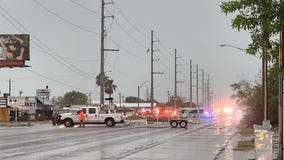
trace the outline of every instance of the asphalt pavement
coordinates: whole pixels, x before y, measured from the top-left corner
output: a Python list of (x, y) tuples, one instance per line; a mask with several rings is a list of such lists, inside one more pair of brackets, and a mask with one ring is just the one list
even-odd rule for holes
[(171, 129), (168, 123), (162, 123), (144, 124), (143, 122), (133, 123), (129, 126), (125, 126), (121, 124), (117, 125), (113, 128), (106, 127), (105, 125), (88, 125), (84, 128), (66, 128), (63, 126), (52, 126), (50, 121), (33, 123), (24, 123), (16, 125), (0, 126), (0, 159), (14, 160), (21, 159), (68, 159), (106, 159), (137, 160), (160, 159), (191, 160), (243, 160), (254, 159), (255, 154), (254, 150), (234, 150), (238, 142), (244, 138), (238, 132), (237, 126), (238, 122), (233, 120), (217, 121), (204, 120), (199, 124), (190, 124), (187, 129), (179, 128)]

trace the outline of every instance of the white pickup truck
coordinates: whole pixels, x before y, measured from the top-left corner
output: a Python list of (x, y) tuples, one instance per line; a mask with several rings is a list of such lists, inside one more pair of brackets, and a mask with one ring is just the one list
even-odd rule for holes
[[(86, 125), (87, 124), (104, 124), (109, 127), (113, 127), (116, 123), (124, 123), (123, 114), (117, 113), (101, 113), (100, 108), (101, 107), (84, 107), (80, 108), (84, 111), (86, 117), (84, 121)], [(65, 125), (67, 127), (71, 127), (75, 125), (73, 124), (78, 124), (80, 123), (79, 116), (79, 112), (77, 111), (78, 112), (68, 113), (63, 113), (59, 115), (59, 119), (60, 123)]]

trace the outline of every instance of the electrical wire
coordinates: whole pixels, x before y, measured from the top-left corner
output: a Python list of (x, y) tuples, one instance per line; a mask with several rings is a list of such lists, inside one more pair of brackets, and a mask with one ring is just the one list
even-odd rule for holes
[(76, 89), (83, 91), (88, 91), (90, 90), (80, 88), (75, 86), (70, 85), (60, 81), (53, 79), (48, 76), (46, 76), (42, 74), (41, 74), (38, 72), (31, 70), (27, 68), (24, 68), (34, 74), (38, 75), (42, 77), (57, 83), (71, 88)]
[[(41, 7), (57, 17), (66, 22), (70, 22), (70, 21), (67, 21), (63, 18), (54, 12), (51, 11), (51, 10), (44, 6), (39, 3), (38, 1), (34, 0), (33, 1)], [(119, 46), (121, 46), (119, 47), (127, 53), (141, 60), (145, 60), (145, 59), (138, 56), (132, 53), (128, 50), (123, 47), (117, 42), (112, 39), (111, 40), (112, 42)], [(74, 26), (75, 26), (80, 29), (90, 32), (90, 33), (99, 34), (99, 33), (91, 31), (86, 30), (83, 28), (77, 25), (73, 25)], [(72, 25), (73, 24), (72, 22), (70, 23), (68, 23)]]
[(125, 48), (121, 46), (118, 42), (111, 38), (109, 38), (112, 42), (116, 44), (119, 48), (120, 49), (124, 50), (126, 53), (141, 60), (143, 61), (147, 61), (148, 60), (144, 58), (136, 55)]
[[(167, 54), (168, 52), (168, 55), (172, 56), (172, 53), (166, 48), (164, 44), (160, 41), (160, 44), (164, 51), (165, 50)], [(182, 71), (182, 73), (184, 77), (188, 77), (189, 73), (190, 74), (188, 70), (189, 69), (186, 69), (182, 64), (181, 66), (183, 69), (187, 74), (184, 74)], [(183, 61), (185, 60), (181, 58), (181, 60), (185, 63), (187, 62)], [(179, 54), (177, 55), (180, 57), (181, 57)], [(169, 62), (168, 59), (167, 61)]]
[[(117, 5), (114, 4), (115, 9), (116, 9), (121, 16), (125, 19), (127, 23), (139, 33), (146, 38), (149, 39), (149, 37), (138, 29), (130, 20), (117, 6)], [(116, 23), (122, 30), (122, 31), (126, 33), (128, 37), (132, 38), (131, 39), (142, 47), (147, 49), (149, 47), (147, 47), (134, 38), (129, 32), (127, 32), (125, 28), (115, 19)], [(164, 49), (166, 52), (167, 53), (171, 56), (171, 54), (165, 46), (161, 43), (161, 45)], [(169, 69), (169, 67), (163, 63), (161, 62), (164, 67), (172, 71), (172, 69)], [(165, 60), (169, 62), (169, 64), (171, 63), (168, 59), (168, 58), (164, 56), (164, 54), (161, 55), (165, 58)], [(187, 78), (188, 76), (182, 72), (181, 72), (184, 78)], [(181, 65), (184, 70), (187, 71), (187, 69), (185, 69), (183, 65)], [(111, 15), (110, 11), (106, 10), (110, 13)], [(119, 45), (118, 43), (115, 44)], [(87, 10), (91, 11), (88, 9), (87, 9)]]
[[(138, 44), (145, 49), (146, 49), (150, 48), (146, 46), (141, 43), (134, 38), (130, 33), (126, 31), (126, 29), (122, 27), (122, 25), (115, 19), (114, 19), (116, 23), (122, 30), (124, 32), (134, 41)], [(97, 13), (93, 11), (93, 10), (86, 7), (77, 3), (74, 4), (76, 4), (82, 8), (85, 9), (90, 12), (97, 14)], [(134, 28), (143, 35), (145, 36), (145, 34), (144, 34), (136, 28), (136, 27), (125, 18), (125, 20), (127, 20), (128, 22), (128, 23), (132, 25), (133, 29)], [(116, 7), (115, 6), (116, 10), (118, 10), (121, 15), (123, 15), (121, 11)], [(108, 13), (112, 15), (112, 13), (107, 9), (105, 9)], [(122, 46), (117, 43), (118, 42), (113, 42), (120, 46)], [(69, 1), (73, 2), (75, 1), (71, 0)], [(111, 26), (113, 22), (112, 20), (111, 24)], [(129, 51), (125, 51), (128, 52), (129, 54)], [(148, 38), (147, 35), (146, 37)], [(125, 17), (124, 15), (123, 17)], [(109, 28), (108, 30), (110, 30)]]
[(36, 4), (42, 8), (47, 11), (51, 14), (55, 16), (65, 22), (77, 28), (82, 30), (93, 34), (100, 35), (99, 33), (85, 28), (80, 26), (81, 25), (78, 25), (74, 23), (73, 23), (70, 21), (64, 18), (56, 13), (52, 11), (48, 8), (44, 6), (39, 2), (35, 0), (33, 0)]
[(125, 32), (128, 37), (129, 37), (135, 42), (143, 48), (146, 49), (150, 48), (146, 46), (137, 40), (128, 32), (127, 32), (125, 28), (123, 28), (121, 24), (116, 20), (115, 19), (116, 24), (121, 28), (123, 32)]
[(69, 1), (76, 5), (86, 10), (95, 14), (99, 16), (101, 16), (99, 13), (91, 9), (89, 9), (89, 8), (84, 6), (79, 3), (74, 1), (75, 0), (71, 0)]
[[(62, 56), (62, 58), (72, 60), (70, 61), (74, 61), (89, 62), (97, 62), (101, 60), (99, 59), (84, 59), (74, 58)], [(40, 52), (44, 53), (46, 52), (41, 49), (34, 47), (30, 47)]]
[[(122, 11), (122, 9), (121, 11), (115, 3), (114, 6), (115, 8), (121, 16), (125, 19), (127, 23), (131, 26), (139, 33), (148, 40), (149, 39), (151, 38), (146, 34), (141, 31), (140, 32), (140, 28), (139, 30), (131, 21), (130, 18), (127, 17)], [(150, 33), (150, 30), (149, 31)]]
[[(54, 59), (61, 64), (62, 64), (68, 68), (69, 69), (75, 72), (92, 81), (95, 79), (95, 78), (81, 70), (80, 69), (69, 62), (65, 60), (54, 51), (50, 48), (44, 43), (35, 36), (24, 26), (20, 23), (5, 9), (0, 5), (0, 8), (11, 18), (26, 31), (32, 35), (41, 45), (39, 45), (36, 41), (30, 40), (36, 45), (40, 48), (42, 49), (42, 51), (46, 53)], [(7, 21), (21, 32), (24, 33), (21, 28), (20, 28), (14, 24), (14, 23), (10, 21), (10, 19), (6, 17), (3, 13), (0, 13), (2, 17), (4, 17)], [(52, 52), (52, 53), (49, 52), (44, 49), (44, 48), (40, 46), (42, 45), (48, 49), (48, 50)], [(72, 66), (74, 68), (69, 67), (68, 65)], [(92, 77), (93, 79), (89, 78)]]

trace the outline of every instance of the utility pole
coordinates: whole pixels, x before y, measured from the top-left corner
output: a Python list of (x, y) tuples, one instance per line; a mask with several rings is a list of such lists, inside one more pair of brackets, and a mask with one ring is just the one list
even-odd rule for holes
[(207, 95), (208, 91), (208, 83), (206, 82), (208, 82), (206, 77), (204, 74), (204, 107), (207, 108), (208, 108), (208, 99), (207, 97), (208, 93)]
[(263, 82), (262, 80), (263, 88), (263, 92), (264, 108), (264, 121), (267, 121), (268, 119), (268, 115), (267, 117), (268, 112), (267, 105), (267, 61), (266, 59), (267, 55), (263, 53), (262, 60), (262, 70)]
[(153, 96), (154, 92), (153, 94), (154, 91), (153, 86), (154, 84), (153, 79), (154, 81), (153, 76), (153, 61), (154, 61), (153, 57), (154, 51), (153, 47), (154, 43), (153, 36), (153, 30), (151, 30), (151, 88), (150, 95), (151, 109), (151, 114), (153, 117)]
[(159, 50), (154, 50), (154, 42), (160, 42), (158, 41), (154, 41), (153, 34), (153, 30), (151, 30), (151, 50), (150, 48), (151, 54), (151, 88), (150, 95), (151, 109), (151, 113), (153, 117), (153, 108), (154, 92), (154, 74), (164, 74), (161, 72), (154, 72), (153, 69), (153, 65), (154, 59), (153, 57), (154, 51), (158, 51)]
[(121, 92), (119, 92), (119, 106), (121, 109)]
[(146, 91), (146, 95), (147, 101), (148, 103), (150, 99), (149, 96), (149, 88), (147, 86)]
[(168, 104), (170, 101), (170, 91), (167, 91), (168, 100)]
[(202, 106), (205, 107), (205, 89), (204, 76), (204, 69), (202, 69)]
[[(278, 141), (279, 146), (278, 147), (278, 160), (283, 160), (283, 139), (283, 92), (283, 83), (284, 79), (283, 74), (284, 56), (284, 26), (282, 26), (282, 28), (280, 32), (280, 39), (279, 60), (279, 105), (278, 110), (279, 108), (278, 115), (278, 127), (279, 125), (278, 134)], [(284, 17), (283, 14), (280, 18), (280, 20), (284, 21)], [(280, 3), (284, 4), (284, 0), (280, 0)]]
[(190, 106), (188, 107), (192, 107), (192, 61), (190, 58), (190, 105), (189, 103)]
[(212, 108), (209, 106), (211, 106), (210, 103), (211, 105), (210, 98), (210, 80), (209, 75), (208, 73), (207, 86), (207, 102), (208, 108)]
[(199, 87), (198, 89), (198, 78), (199, 80), (198, 73), (198, 63), (196, 66), (196, 102), (198, 109), (199, 112), (199, 106), (198, 108), (199, 104), (198, 106), (199, 101), (198, 100), (199, 98), (198, 93), (199, 95), (198, 91)]
[(137, 110), (138, 112), (140, 105), (139, 107), (140, 103), (140, 86), (138, 84), (138, 95), (137, 99), (138, 97), (137, 102), (138, 102), (137, 106)]
[(141, 87), (148, 81), (143, 82), (141, 85), (138, 85), (138, 109), (139, 111), (140, 103), (140, 87)]
[(196, 96), (197, 110), (198, 117), (197, 118), (197, 122), (199, 125), (199, 110), (198, 97), (199, 99), (198, 93), (199, 95), (198, 90), (199, 90), (198, 85), (199, 78), (198, 73), (198, 63), (196, 66)]
[(105, 5), (104, 0), (102, 0), (101, 13), (101, 63), (100, 70), (101, 68), (100, 77), (100, 104), (103, 105), (104, 105), (104, 84), (105, 86), (104, 81), (105, 77), (104, 70), (104, 40), (105, 36), (104, 21), (105, 17), (104, 15), (104, 11)]
[(104, 105), (104, 93), (105, 79), (104, 62), (104, 52), (107, 51), (120, 51), (117, 49), (105, 49), (104, 46), (104, 40), (106, 36), (106, 32), (104, 24), (105, 18), (109, 17), (114, 18), (114, 16), (113, 15), (109, 16), (105, 16), (104, 11), (106, 3), (107, 4), (113, 4), (113, 2), (109, 2), (105, 3), (104, 0), (102, 0), (101, 3), (101, 54), (100, 77), (100, 104), (103, 105)]
[[(175, 101), (177, 97), (177, 50), (176, 49), (174, 50), (175, 54), (175, 86), (174, 84), (175, 88), (175, 93), (174, 91)], [(176, 103), (175, 106), (176, 108)]]
[(8, 82), (8, 89), (9, 93), (8, 93), (10, 97), (11, 95), (12, 82), (15, 82), (11, 79), (5, 81)]
[(89, 94), (89, 105), (91, 105), (91, 93), (89, 92), (88, 96)]
[(11, 79), (9, 79), (9, 96), (11, 96)]
[(178, 97), (177, 92), (177, 83), (184, 83), (184, 81), (178, 81), (177, 78), (177, 72), (178, 74), (177, 67), (178, 64), (177, 63), (177, 58), (180, 58), (178, 57), (177, 56), (177, 50), (176, 49), (174, 50), (175, 54), (175, 86), (174, 101), (174, 105), (175, 109), (177, 109), (177, 105), (176, 102)]
[(176, 111), (177, 108), (177, 101), (176, 103), (177, 99), (177, 50), (176, 49), (174, 50), (175, 54), (175, 83), (174, 87), (175, 85), (174, 99), (174, 107)]

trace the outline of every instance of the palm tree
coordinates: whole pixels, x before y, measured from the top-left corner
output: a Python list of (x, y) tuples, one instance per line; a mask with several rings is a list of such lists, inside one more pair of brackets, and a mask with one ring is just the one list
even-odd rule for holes
[(105, 74), (99, 74), (96, 78), (96, 82), (97, 86), (101, 86), (100, 81), (100, 77), (103, 76), (104, 76), (104, 92), (110, 95), (108, 96), (111, 97), (111, 93), (112, 95), (115, 90), (116, 90), (117, 86), (118, 85), (113, 84), (114, 81), (109, 78), (110, 77), (103, 75)]

